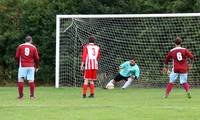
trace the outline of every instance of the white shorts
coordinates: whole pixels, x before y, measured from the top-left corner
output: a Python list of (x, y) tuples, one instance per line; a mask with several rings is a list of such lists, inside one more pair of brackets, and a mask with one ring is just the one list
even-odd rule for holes
[(33, 67), (20, 67), (18, 70), (18, 79), (21, 78), (28, 80), (34, 80), (35, 68)]
[(171, 72), (169, 78), (170, 76), (170, 83), (175, 83), (175, 82), (177, 79), (179, 75), (180, 84), (186, 83), (187, 81), (188, 74), (186, 73), (174, 73), (174, 71)]

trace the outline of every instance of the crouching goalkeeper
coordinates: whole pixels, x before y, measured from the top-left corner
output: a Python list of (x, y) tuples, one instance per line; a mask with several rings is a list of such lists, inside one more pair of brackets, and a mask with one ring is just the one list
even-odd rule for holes
[(119, 66), (119, 71), (117, 75), (116, 75), (114, 79), (110, 80), (110, 81), (106, 86), (106, 87), (113, 83), (114, 85), (117, 81), (118, 82), (122, 80), (125, 80), (126, 81), (122, 88), (123, 89), (125, 89), (129, 87), (134, 79), (138, 79), (140, 74), (140, 70), (138, 65), (136, 63), (136, 59), (134, 55), (130, 60), (123, 63)]

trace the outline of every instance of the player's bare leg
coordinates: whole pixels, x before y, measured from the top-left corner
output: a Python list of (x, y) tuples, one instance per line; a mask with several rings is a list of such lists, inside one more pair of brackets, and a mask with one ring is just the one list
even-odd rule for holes
[(89, 98), (94, 98), (94, 88), (95, 90), (94, 81), (92, 80), (90, 80), (90, 94)]
[(83, 98), (86, 98), (86, 96), (88, 85), (88, 79), (86, 79), (84, 80), (83, 91)]
[(172, 84), (174, 83), (169, 83), (166, 88), (166, 92), (164, 98), (168, 98), (169, 94), (171, 91), (174, 85)]
[(30, 98), (31, 100), (35, 99), (34, 93), (35, 89), (35, 87), (34, 80), (30, 80), (32, 81), (29, 81), (30, 91)]
[(18, 98), (19, 100), (23, 100), (23, 95), (24, 97), (23, 91), (24, 83), (24, 79), (23, 78), (19, 78), (18, 81), (18, 91), (19, 95)]

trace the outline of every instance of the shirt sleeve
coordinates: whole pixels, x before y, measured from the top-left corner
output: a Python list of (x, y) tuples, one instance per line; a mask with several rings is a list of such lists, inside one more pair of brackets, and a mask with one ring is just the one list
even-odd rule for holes
[(129, 62), (125, 62), (121, 64), (120, 67), (124, 68), (127, 64)]
[(20, 47), (18, 45), (15, 56), (15, 61), (16, 59), (17, 63), (19, 62), (20, 52)]
[(138, 69), (140, 68), (136, 69), (135, 74), (135, 75), (138, 79), (140, 75), (140, 69)]
[(171, 53), (170, 51), (167, 55), (166, 59), (165, 60), (164, 64), (168, 65), (169, 62), (171, 58)]
[(34, 57), (35, 62), (38, 66), (40, 58), (40, 56), (39, 58), (37, 47), (35, 50)]
[(87, 51), (86, 44), (83, 48), (82, 58), (82, 62), (85, 62), (86, 60), (87, 55)]
[(187, 57), (191, 58), (189, 59), (194, 59), (194, 57), (190, 51), (188, 50), (186, 50), (186, 53)]
[(98, 61), (100, 58), (100, 49), (99, 47), (97, 59)]

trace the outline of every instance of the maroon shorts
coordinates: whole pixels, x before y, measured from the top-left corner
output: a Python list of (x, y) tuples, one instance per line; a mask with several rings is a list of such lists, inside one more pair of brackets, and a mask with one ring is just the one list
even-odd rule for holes
[(97, 73), (96, 75), (97, 70), (95, 69), (91, 70), (85, 70), (84, 77), (84, 79), (95, 80), (97, 79)]

